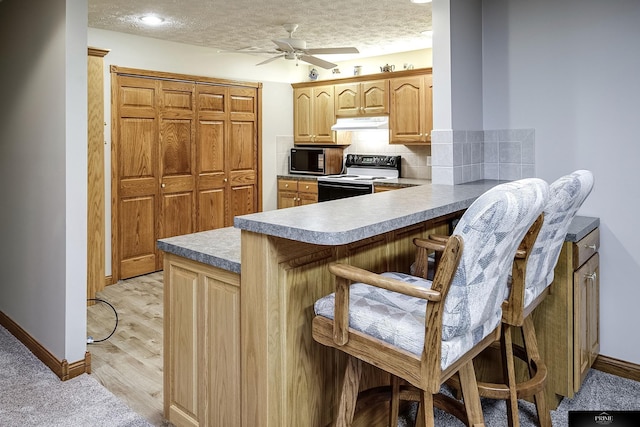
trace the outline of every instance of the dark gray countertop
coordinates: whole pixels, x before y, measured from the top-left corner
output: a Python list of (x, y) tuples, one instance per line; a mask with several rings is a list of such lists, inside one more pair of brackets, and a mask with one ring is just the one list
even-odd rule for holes
[(599, 218), (592, 217), (576, 216), (572, 221), (567, 233), (565, 240), (571, 242), (576, 242), (580, 240), (596, 228), (599, 227)]
[(248, 231), (320, 245), (340, 245), (350, 243), (466, 209), (478, 196), (502, 181), (483, 180), (459, 185), (442, 185), (436, 184), (407, 187), (396, 190), (307, 205), (241, 216), (234, 218), (234, 226)]
[(161, 250), (189, 259), (236, 273), (240, 273), (241, 248), (240, 241), (241, 230), (232, 227), (218, 229), (157, 240), (157, 247)]

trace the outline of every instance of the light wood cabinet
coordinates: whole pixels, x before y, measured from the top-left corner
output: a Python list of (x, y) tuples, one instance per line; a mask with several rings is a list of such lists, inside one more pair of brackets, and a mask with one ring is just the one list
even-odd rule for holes
[(337, 117), (348, 117), (388, 115), (390, 143), (401, 144), (430, 144), (433, 125), (432, 110), (432, 69), (426, 68), (329, 80), (318, 82), (293, 83), (294, 105), (294, 143), (303, 145), (324, 144), (349, 145), (351, 141), (351, 132), (347, 131), (335, 132), (330, 130)]
[(303, 205), (310, 204), (318, 202), (318, 186), (317, 181), (312, 180), (289, 178), (278, 178), (278, 200), (277, 205), (279, 209)]
[(390, 79), (390, 108), (389, 116), (390, 144), (429, 144), (431, 140), (431, 132), (433, 128), (432, 93), (432, 75), (428, 74)]
[(548, 367), (547, 388), (547, 399), (552, 409), (556, 408), (563, 396), (571, 398), (580, 388), (587, 373), (599, 353), (599, 256), (597, 252), (599, 247), (599, 229), (597, 228), (577, 242), (564, 242), (554, 273), (554, 280), (551, 286), (551, 292), (535, 310), (533, 316), (541, 356)]
[(334, 91), (335, 97), (335, 115), (338, 117), (349, 117), (366, 116), (385, 115), (389, 113), (389, 100), (388, 89), (389, 81), (386, 79), (363, 82), (359, 82), (339, 84), (335, 85)]
[(578, 392), (589, 370), (599, 353), (600, 343), (599, 334), (599, 256), (597, 253), (574, 272), (574, 320), (575, 324), (574, 365), (574, 391)]
[(237, 427), (241, 426), (240, 317), (240, 275), (167, 253), (164, 257), (164, 391), (164, 415), (174, 426), (222, 426)]
[(336, 118), (334, 110), (334, 89), (333, 85), (325, 85), (325, 86), (294, 88), (294, 142), (302, 144), (336, 144), (336, 138), (335, 132), (330, 129), (335, 124)]

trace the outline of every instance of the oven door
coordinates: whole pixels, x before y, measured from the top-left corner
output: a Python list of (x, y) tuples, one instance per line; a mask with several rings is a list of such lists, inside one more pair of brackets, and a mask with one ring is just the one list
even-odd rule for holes
[(345, 198), (368, 194), (373, 194), (373, 185), (371, 184), (344, 182), (339, 183), (337, 182), (331, 182), (318, 180), (318, 201), (320, 202)]

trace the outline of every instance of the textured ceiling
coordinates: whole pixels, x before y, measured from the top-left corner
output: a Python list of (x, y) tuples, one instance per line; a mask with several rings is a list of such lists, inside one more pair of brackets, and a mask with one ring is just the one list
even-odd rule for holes
[[(293, 37), (307, 41), (307, 48), (354, 46), (359, 49), (361, 57), (401, 52), (431, 47), (431, 39), (422, 35), (422, 31), (431, 30), (431, 4), (415, 4), (407, 0), (172, 0), (89, 0), (88, 27), (126, 33), (223, 50), (255, 49), (272, 51), (275, 46), (270, 40), (284, 38), (288, 36), (282, 25), (296, 22), (299, 26)], [(152, 13), (165, 18), (165, 23), (155, 27), (146, 26), (139, 21), (139, 17), (148, 13)]]

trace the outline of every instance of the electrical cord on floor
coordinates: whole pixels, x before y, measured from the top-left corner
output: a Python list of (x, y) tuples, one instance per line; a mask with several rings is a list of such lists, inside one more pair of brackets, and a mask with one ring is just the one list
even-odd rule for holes
[(116, 310), (114, 306), (108, 302), (102, 299), (96, 298), (89, 298), (91, 299), (87, 299), (87, 301), (92, 301), (101, 302), (107, 304), (113, 311), (115, 315), (115, 324), (113, 329), (109, 335), (105, 338), (103, 338), (98, 340), (94, 340), (90, 335), (87, 339), (87, 344), (91, 344), (105, 341), (109, 339), (115, 332), (117, 328), (118, 324), (118, 315)]

